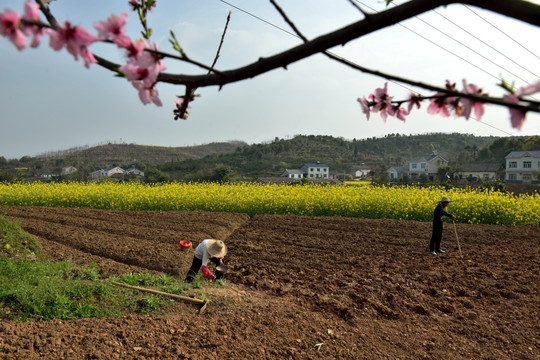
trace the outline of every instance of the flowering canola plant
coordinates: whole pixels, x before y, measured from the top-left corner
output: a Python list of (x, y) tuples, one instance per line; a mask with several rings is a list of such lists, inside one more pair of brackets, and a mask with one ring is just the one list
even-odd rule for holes
[(0, 205), (17, 206), (74, 207), (120, 210), (203, 211), (247, 213), (252, 216), (258, 214), (291, 214), (307, 216), (332, 216), (399, 219), (404, 220), (431, 221), (434, 208), (443, 195), (453, 199), (448, 210), (457, 215), (457, 222), (477, 224), (521, 225), (530, 223), (540, 227), (540, 194), (518, 196), (485, 190), (452, 189), (446, 190), (435, 187), (421, 188), (409, 186), (331, 186), (317, 185), (295, 186), (263, 185), (247, 183), (237, 184), (195, 183), (173, 183), (157, 185), (130, 183), (24, 183), (20, 184), (0, 184)]

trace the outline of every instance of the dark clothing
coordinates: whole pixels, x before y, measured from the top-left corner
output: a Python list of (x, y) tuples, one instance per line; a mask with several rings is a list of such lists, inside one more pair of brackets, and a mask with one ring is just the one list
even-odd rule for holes
[(434, 216), (433, 220), (434, 222), (437, 221), (441, 223), (442, 223), (443, 220), (442, 219), (443, 216), (452, 217), (453, 215), (447, 212), (442, 204), (443, 203), (439, 203), (435, 209), (434, 212)]
[[(192, 282), (200, 270), (202, 265), (202, 259), (199, 259), (195, 256), (194, 256), (192, 264), (187, 274), (185, 281), (188, 282)], [(219, 259), (215, 257), (212, 257), (208, 259), (219, 267), (220, 263)], [(223, 276), (223, 272), (219, 271), (216, 271), (215, 274), (216, 275), (216, 279), (221, 279)]]
[(453, 215), (447, 212), (442, 204), (443, 203), (439, 203), (434, 211), (433, 224), (432, 236), (430, 242), (430, 252), (440, 250), (440, 244), (442, 239), (443, 227), (443, 219), (442, 221), (443, 216), (452, 217)]

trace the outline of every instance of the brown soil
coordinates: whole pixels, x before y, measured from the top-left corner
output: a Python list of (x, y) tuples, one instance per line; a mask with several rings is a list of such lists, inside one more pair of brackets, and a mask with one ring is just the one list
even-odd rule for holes
[(195, 212), (125, 212), (82, 209), (3, 207), (0, 211), (9, 214), (40, 242), (47, 255), (53, 260), (70, 259), (81, 265), (96, 263), (104, 276), (133, 272), (164, 272), (183, 277), (190, 265), (194, 251), (180, 251), (179, 240), (189, 239), (195, 247), (204, 238), (225, 239), (229, 249), (226, 261), (230, 268), (225, 288), (205, 287), (203, 291), (211, 301), (204, 314), (198, 315), (196, 305), (179, 304), (174, 313), (151, 316), (130, 315), (125, 317), (24, 323), (0, 322), (0, 354), (2, 359), (429, 359), (540, 359), (540, 230), (534, 226), (513, 227), (456, 224), (463, 257), (459, 255), (453, 224), (445, 224), (443, 244), (448, 254), (429, 256), (427, 249), (432, 224), (412, 221), (261, 215), (252, 219), (242, 214)]

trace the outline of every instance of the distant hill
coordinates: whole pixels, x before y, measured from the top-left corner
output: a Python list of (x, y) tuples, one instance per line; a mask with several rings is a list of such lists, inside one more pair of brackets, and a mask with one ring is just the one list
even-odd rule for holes
[(476, 136), (468, 134), (464, 134), (454, 133), (450, 134), (440, 133), (429, 133), (431, 134), (413, 135), (409, 135), (391, 134), (381, 138), (372, 138), (353, 141), (354, 145), (358, 152), (362, 152), (368, 154), (376, 154), (385, 159), (390, 165), (402, 165), (406, 164), (408, 160), (417, 156), (428, 155), (435, 151), (448, 160), (452, 161), (456, 160), (460, 152), (469, 149), (481, 149), (489, 146), (500, 137), (492, 136)]
[(498, 137), (476, 137), (471, 135), (455, 134), (436, 134), (403, 136), (399, 135), (390, 135), (383, 138), (376, 138), (360, 140), (347, 140), (330, 136), (312, 135), (298, 135), (291, 139), (282, 139), (276, 138), (271, 142), (263, 144), (246, 145), (238, 148), (234, 153), (222, 154), (212, 154), (200, 159), (166, 163), (158, 167), (175, 179), (192, 180), (203, 178), (212, 178), (212, 172), (225, 168), (229, 170), (232, 178), (254, 178), (260, 176), (279, 176), (286, 169), (298, 169), (305, 163), (321, 162), (329, 166), (331, 171), (338, 173), (346, 172), (351, 166), (365, 164), (372, 167), (386, 165), (402, 165), (412, 158), (421, 155), (428, 155), (435, 151), (450, 160), (455, 160), (460, 152), (467, 148), (476, 149), (488, 146)]
[(63, 166), (74, 166), (79, 170), (73, 180), (85, 180), (91, 171), (111, 166), (120, 166), (125, 168), (133, 165), (147, 173), (153, 173), (154, 178), (191, 181), (229, 178), (233, 180), (252, 180), (258, 177), (280, 176), (286, 169), (299, 169), (303, 164), (320, 162), (329, 166), (331, 171), (343, 175), (353, 166), (363, 164), (382, 171), (390, 166), (406, 165), (410, 159), (423, 155), (428, 155), (435, 151), (449, 161), (451, 166), (457, 168), (462, 164), (476, 161), (485, 162), (504, 162), (504, 156), (512, 150), (531, 150), (540, 148), (540, 137), (510, 137), (476, 136), (465, 134), (432, 133), (420, 135), (406, 135), (392, 134), (381, 138), (355, 139), (350, 140), (322, 135), (298, 135), (290, 139), (276, 139), (263, 143), (250, 145), (241, 141), (212, 143), (204, 145), (180, 147), (169, 147), (127, 144), (109, 144), (92, 147), (77, 148), (8, 161), (0, 157), (0, 172), (8, 172), (23, 178), (40, 178), (42, 174), (59, 174)]
[(166, 162), (202, 158), (210, 154), (222, 154), (235, 152), (238, 147), (248, 145), (244, 142), (238, 141), (232, 142), (219, 142), (202, 145), (181, 147), (174, 147), (154, 146), (130, 144), (109, 144), (86, 148), (79, 150), (44, 154), (37, 157), (41, 161), (43, 170), (53, 171), (64, 166), (72, 165), (78, 168), (91, 166), (96, 169), (107, 167), (112, 165), (123, 166), (140, 163), (152, 166), (156, 166)]

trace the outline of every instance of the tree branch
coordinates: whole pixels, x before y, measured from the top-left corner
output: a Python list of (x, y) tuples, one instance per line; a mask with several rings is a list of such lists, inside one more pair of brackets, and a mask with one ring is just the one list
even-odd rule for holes
[(456, 97), (472, 99), (472, 100), (483, 103), (487, 103), (515, 108), (524, 111), (529, 111), (540, 112), (540, 107), (538, 103), (524, 99), (519, 99), (528, 103), (531, 105), (526, 105), (510, 103), (500, 98), (486, 96), (482, 96), (470, 93), (466, 93), (450, 90), (449, 89), (431, 85), (384, 73), (366, 68), (352, 62), (336, 55), (328, 51), (323, 52), (331, 58), (339, 62), (357, 70), (390, 80), (405, 83), (413, 86), (422, 88), (433, 91), (447, 94), (450, 97)]
[(217, 85), (222, 86), (226, 84), (249, 79), (281, 67), (285, 68), (290, 64), (338, 45), (343, 45), (347, 42), (413, 17), (438, 7), (456, 3), (461, 3), (479, 7), (535, 25), (540, 25), (540, 6), (520, 0), (427, 0), (414, 0), (378, 13), (372, 14), (362, 20), (332, 32), (270, 57), (260, 59), (255, 63), (239, 68), (222, 72), (221, 77), (214, 74), (204, 75), (191, 75), (160, 73), (158, 81), (174, 84), (191, 84), (198, 87)]
[(36, 2), (39, 6), (41, 11), (44, 15), (49, 23), (53, 28), (57, 28), (58, 27), (58, 23), (54, 16), (52, 14), (49, 9), (49, 6), (47, 1), (40, 0), (36, 0)]
[(284, 11), (279, 6), (274, 0), (269, 0), (272, 4), (284, 19), (297, 35), (300, 38), (306, 43), (308, 40), (298, 29), (295, 25), (288, 17)]
[[(221, 49), (224, 42), (225, 36), (227, 31), (231, 16), (231, 12), (229, 12), (227, 17), (226, 22), (221, 38), (220, 43), (217, 50), (216, 55), (212, 64), (210, 67), (209, 72), (210, 74), (210, 71), (214, 71), (215, 72), (214, 68), (220, 55)], [(217, 72), (215, 73), (219, 73), (221, 72)]]
[[(183, 97), (183, 102), (180, 107), (174, 110), (175, 120), (179, 119), (187, 119), (188, 114), (187, 110), (190, 102), (194, 100), (196, 88), (191, 86), (187, 85), (185, 90), (185, 94)], [(213, 69), (217, 62), (219, 58), (222, 46), (224, 42), (225, 36), (227, 31), (231, 16), (231, 12), (229, 12), (227, 17), (226, 22), (217, 51), (212, 64), (209, 69), (209, 74), (213, 71), (219, 74), (219, 72), (217, 72)]]
[(183, 61), (202, 68), (206, 70), (210, 73), (211, 72), (213, 72), (219, 75), (222, 73), (212, 68), (215, 64), (215, 63), (211, 66), (206, 65), (194, 60), (193, 60), (186, 55), (185, 54), (181, 56), (176, 55), (167, 53), (164, 52), (151, 49), (146, 49), (144, 50), (150, 53), (155, 54), (163, 58), (168, 57), (166, 58), (171, 58), (176, 60)]
[[(345, 44), (353, 40), (442, 6), (459, 3), (478, 7), (538, 26), (540, 26), (540, 6), (520, 0), (413, 0), (377, 13), (365, 14), (365, 18), (357, 22), (311, 40), (307, 40), (288, 18), (274, 0), (270, 0), (275, 7), (304, 43), (267, 58), (260, 58), (257, 62), (238, 68), (225, 71), (214, 71), (215, 61), (210, 67), (190, 59), (178, 58), (209, 70), (207, 74), (195, 75), (160, 73), (156, 81), (179, 85), (184, 85), (189, 89), (208, 86), (220, 86), (252, 78), (281, 67), (285, 68), (290, 64), (318, 53), (323, 53), (331, 58), (355, 69), (388, 79), (397, 81), (430, 90), (446, 93), (450, 96), (466, 97), (480, 102), (491, 103), (515, 108), (525, 111), (539, 111), (535, 104), (528, 105), (511, 104), (500, 99), (460, 93), (395, 76), (362, 67), (328, 51), (332, 47)], [(36, 0), (51, 26), (57, 28), (58, 24), (44, 0)], [(111, 71), (119, 73), (119, 65), (101, 57), (94, 55), (99, 65)], [(164, 56), (179, 58), (169, 54), (160, 53)], [(187, 99), (185, 106), (190, 100), (186, 93)]]

